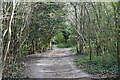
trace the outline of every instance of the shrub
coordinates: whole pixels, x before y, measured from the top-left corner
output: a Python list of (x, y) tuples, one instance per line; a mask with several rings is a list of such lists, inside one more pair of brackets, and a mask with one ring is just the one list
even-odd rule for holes
[(116, 74), (117, 68), (117, 63), (116, 59), (113, 55), (109, 54), (105, 54), (101, 56), (94, 56), (96, 55), (92, 56), (92, 61), (89, 61), (89, 56), (84, 56), (76, 58), (75, 61), (79, 67), (84, 69), (86, 71), (92, 74), (100, 73), (101, 74)]
[(63, 43), (59, 43), (57, 46), (57, 47), (62, 48), (66, 48), (70, 47), (70, 45)]

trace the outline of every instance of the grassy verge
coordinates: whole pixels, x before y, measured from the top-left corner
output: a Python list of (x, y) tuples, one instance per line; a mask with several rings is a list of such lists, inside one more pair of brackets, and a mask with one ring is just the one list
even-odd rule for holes
[(117, 71), (117, 66), (115, 58), (110, 55), (102, 56), (94, 56), (92, 57), (92, 61), (89, 61), (89, 57), (84, 55), (85, 56), (81, 55), (83, 57), (77, 57), (75, 60), (76, 64), (81, 68), (87, 72), (94, 75), (99, 74), (103, 75), (107, 74), (111, 75), (115, 75)]

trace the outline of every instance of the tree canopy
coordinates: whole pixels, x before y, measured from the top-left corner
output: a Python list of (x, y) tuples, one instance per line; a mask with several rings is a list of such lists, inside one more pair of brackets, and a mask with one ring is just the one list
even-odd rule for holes
[[(111, 2), (106, 3), (96, 2), (70, 2), (66, 3), (54, 2), (32, 2), (34, 3), (28, 2), (4, 2), (3, 5), (3, 18), (4, 19), (0, 20), (0, 24), (2, 24), (2, 48), (3, 52), (2, 53), (2, 58), (4, 70), (3, 71), (3, 77), (20, 77), (22, 76), (16, 74), (16, 70), (18, 70), (22, 64), (22, 58), (25, 58), (26, 55), (35, 54), (36, 52), (40, 53), (49, 50), (47, 49), (52, 49), (52, 42), (56, 41), (58, 47), (72, 47), (72, 51), (73, 50), (79, 55), (87, 55), (83, 58), (85, 59), (78, 58), (74, 61), (78, 62), (76, 63), (84, 65), (89, 64), (88, 67), (86, 66), (89, 70), (87, 70), (88, 72), (93, 73), (103, 73), (107, 74), (108, 73), (113, 74), (117, 73), (118, 78), (120, 75), (120, 36), (120, 17), (119, 19), (120, 13), (120, 2), (115, 2), (117, 3)], [(93, 66), (97, 69), (98, 70), (93, 70)]]

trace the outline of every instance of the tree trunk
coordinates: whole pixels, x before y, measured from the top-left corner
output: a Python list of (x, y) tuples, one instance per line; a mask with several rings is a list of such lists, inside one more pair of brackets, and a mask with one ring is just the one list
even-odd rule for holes
[(50, 39), (50, 49), (52, 49), (52, 41)]
[(80, 46), (79, 39), (77, 42), (76, 48), (77, 54), (79, 54), (79, 50)]
[(1, 80), (2, 76), (2, 68), (3, 70), (2, 65), (2, 54), (3, 56), (2, 51), (2, 11), (3, 13), (2, 8), (2, 0), (0, 0), (0, 80)]
[(89, 49), (90, 61), (92, 60), (92, 50), (90, 38), (90, 33), (89, 35), (89, 42), (88, 40), (89, 45)]
[(85, 9), (87, 13), (88, 17), (89, 24), (88, 22), (89, 25), (87, 25), (89, 30), (88, 31), (88, 39), (89, 51), (89, 56), (91, 62), (92, 59), (92, 52), (91, 39), (91, 32), (92, 34), (91, 26), (91, 22), (92, 22), (90, 18), (89, 9), (88, 10), (86, 6), (85, 5)]
[(120, 78), (120, 22), (119, 24), (120, 20), (120, 17), (119, 19), (120, 13), (120, 0), (117, 5), (116, 14), (117, 12), (115, 20), (116, 26), (116, 32), (117, 46), (117, 56), (118, 70), (118, 74), (117, 75), (119, 80)]
[(32, 40), (32, 54), (34, 54), (34, 46), (35, 48), (34, 43), (34, 37)]
[(35, 48), (36, 46), (35, 50), (37, 51), (38, 49), (38, 42), (36, 38), (35, 45), (36, 45)]

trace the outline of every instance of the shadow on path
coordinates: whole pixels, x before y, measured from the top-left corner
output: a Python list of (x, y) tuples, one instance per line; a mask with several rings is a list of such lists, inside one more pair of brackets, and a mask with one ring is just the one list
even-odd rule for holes
[(74, 53), (73, 53), (67, 48), (53, 48), (53, 50), (49, 50), (49, 51), (43, 53), (39, 53), (37, 54), (31, 55), (26, 58), (25, 65), (26, 68), (24, 72), (25, 75), (31, 78), (76, 78), (82, 80), (90, 80), (90, 75), (84, 72), (76, 67), (74, 61)]

